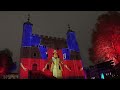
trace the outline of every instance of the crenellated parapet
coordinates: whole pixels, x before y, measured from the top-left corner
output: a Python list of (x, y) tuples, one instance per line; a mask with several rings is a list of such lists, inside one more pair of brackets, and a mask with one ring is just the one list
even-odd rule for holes
[(56, 49), (68, 48), (67, 47), (66, 39), (62, 38), (60, 38), (48, 36), (41, 35), (42, 40), (41, 41), (41, 45), (46, 45), (44, 46), (50, 47)]
[(39, 36), (43, 39), (50, 40), (61, 41), (59, 40), (66, 41), (66, 39), (64, 38), (53, 37), (51, 36), (41, 35)]

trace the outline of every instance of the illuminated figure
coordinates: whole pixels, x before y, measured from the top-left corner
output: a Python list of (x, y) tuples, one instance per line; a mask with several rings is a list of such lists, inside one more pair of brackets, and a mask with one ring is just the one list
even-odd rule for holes
[[(62, 67), (63, 63), (58, 57), (57, 52), (58, 51), (54, 50), (54, 54), (52, 58), (51, 70), (50, 68), (51, 72), (53, 72), (53, 76), (60, 79), (61, 77), (62, 79), (62, 70), (63, 72)], [(45, 68), (43, 68), (43, 72), (47, 67), (48, 63), (49, 64), (48, 62), (45, 66)], [(70, 71), (71, 71), (68, 67), (67, 65), (63, 65)], [(62, 64), (62, 65), (61, 66), (61, 64)]]

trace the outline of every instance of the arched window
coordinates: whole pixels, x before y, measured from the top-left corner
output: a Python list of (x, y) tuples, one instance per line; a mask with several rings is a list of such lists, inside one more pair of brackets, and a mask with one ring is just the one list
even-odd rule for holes
[(66, 53), (63, 54), (63, 59), (66, 59)]

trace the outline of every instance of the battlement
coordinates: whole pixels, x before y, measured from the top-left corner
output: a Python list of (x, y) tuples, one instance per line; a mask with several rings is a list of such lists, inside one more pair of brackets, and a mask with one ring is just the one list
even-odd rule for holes
[(39, 37), (40, 39), (40, 35), (38, 34), (32, 34), (32, 36)]
[(60, 38), (48, 36), (41, 35), (42, 40), (41, 43), (41, 44), (51, 48), (57, 49), (66, 48), (67, 47), (67, 43), (65, 38)]
[(39, 36), (43, 38), (42, 39), (48, 40), (61, 41), (66, 41), (66, 39), (64, 38), (55, 37), (49, 36), (41, 35)]

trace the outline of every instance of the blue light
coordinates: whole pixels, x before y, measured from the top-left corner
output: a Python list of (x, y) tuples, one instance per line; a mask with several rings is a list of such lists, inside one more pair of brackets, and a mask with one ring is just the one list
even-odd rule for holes
[(75, 32), (68, 32), (67, 35), (67, 41), (68, 47), (71, 51), (72, 50), (79, 52), (80, 51), (79, 48), (78, 44), (76, 39)]
[(24, 23), (23, 27), (23, 31), (22, 42), (22, 46), (31, 46), (31, 41), (32, 29), (32, 24), (28, 23)]
[(35, 34), (37, 35), (32, 35), (31, 47), (32, 46), (38, 46), (40, 43), (41, 37), (40, 39), (39, 35)]
[[(68, 48), (63, 48), (62, 51), (62, 55), (63, 53), (64, 60), (70, 60), (70, 52)], [(64, 56), (65, 54), (65, 58)]]
[(32, 32), (32, 24), (30, 23), (24, 23), (23, 28), (23, 33), (22, 42), (22, 46), (38, 46), (40, 44), (40, 40), (41, 40), (40, 36), (36, 34), (33, 35)]
[(47, 60), (47, 50), (46, 46), (40, 45), (39, 48), (40, 54), (42, 58), (42, 59)]
[(101, 72), (101, 79), (105, 79), (104, 76), (103, 72), (102, 74)]

